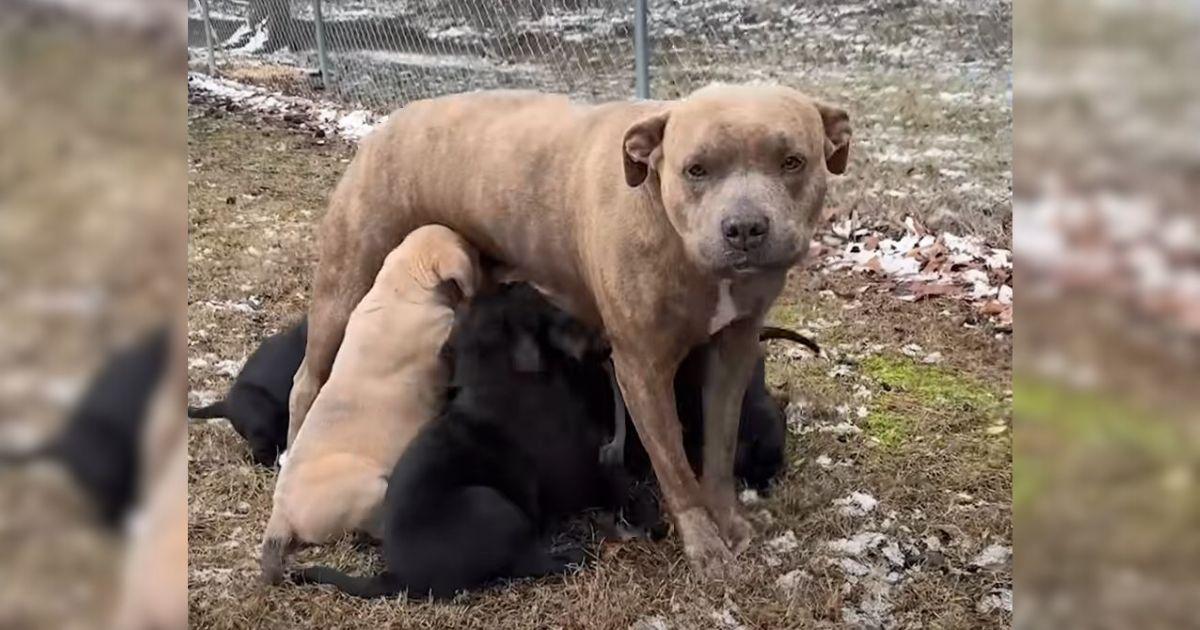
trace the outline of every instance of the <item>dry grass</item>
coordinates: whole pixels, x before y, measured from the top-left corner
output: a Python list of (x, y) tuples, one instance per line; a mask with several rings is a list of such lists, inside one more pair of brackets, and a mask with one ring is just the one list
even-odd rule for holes
[[(1008, 625), (1007, 613), (978, 614), (975, 603), (993, 587), (1011, 588), (1010, 570), (974, 571), (967, 564), (988, 543), (1011, 544), (1009, 435), (988, 435), (984, 427), (1007, 421), (1007, 407), (950, 409), (917, 393), (889, 392), (861, 367), (864, 357), (881, 357), (924, 378), (922, 368), (897, 352), (907, 342), (943, 353), (953, 383), (1004, 401), (1008, 387), (1010, 341), (995, 339), (986, 326), (963, 327), (974, 320), (968, 309), (949, 303), (902, 303), (869, 289), (860, 295), (861, 277), (797, 273), (772, 316), (779, 322), (816, 329), (823, 345), (845, 357), (848, 375), (829, 376), (834, 363), (796, 356), (785, 346), (770, 348), (769, 381), (794, 401), (809, 400), (804, 426), (813, 427), (837, 417), (839, 405), (871, 406), (876, 403), (852, 397), (859, 383), (900, 406), (907, 424), (904, 438), (885, 448), (864, 437), (813, 431), (790, 438), (788, 468), (774, 496), (747, 508), (760, 527), (754, 547), (738, 562), (739, 574), (729, 582), (704, 584), (692, 579), (676, 540), (604, 545), (592, 565), (569, 577), (503, 585), (444, 604), (400, 600), (360, 601), (320, 588), (268, 587), (256, 583), (258, 546), (268, 514), (275, 473), (251, 466), (246, 448), (226, 424), (193, 425), (190, 438), (190, 617), (194, 628), (396, 627), (431, 628), (624, 628), (659, 617), (671, 628), (735, 627), (768, 628), (840, 627), (871, 601), (867, 582), (854, 583), (832, 561), (825, 542), (875, 530), (913, 548), (903, 579), (886, 595), (890, 622), (900, 626), (971, 627)], [(303, 311), (311, 269), (314, 222), (352, 149), (226, 112), (217, 117), (197, 106), (189, 123), (191, 244), (189, 250), (190, 379), (194, 397), (208, 398), (222, 392), (234, 367), (266, 336)], [(375, 553), (346, 541), (298, 553), (298, 563), (322, 562), (361, 572), (379, 569)], [(854, 491), (868, 492), (881, 502), (867, 517), (843, 516), (832, 503)], [(793, 551), (773, 553), (764, 543), (791, 531), (797, 544)], [(793, 570), (803, 571), (794, 588), (779, 588), (775, 580)], [(853, 465), (822, 467), (814, 462), (822, 455)], [(928, 553), (927, 537), (940, 540), (943, 556)], [(875, 567), (880, 561), (876, 552), (862, 561)]]

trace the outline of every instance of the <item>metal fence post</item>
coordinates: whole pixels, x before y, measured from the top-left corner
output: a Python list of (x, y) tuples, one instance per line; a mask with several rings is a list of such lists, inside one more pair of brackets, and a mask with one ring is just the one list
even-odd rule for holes
[(647, 28), (647, 8), (648, 0), (636, 0), (635, 13), (635, 27), (634, 31), (635, 49), (636, 94), (638, 98), (646, 99), (650, 98), (649, 71), (649, 50)]
[(209, 0), (200, 0), (205, 37), (206, 46), (208, 51), (208, 71), (210, 76), (216, 76), (216, 72), (215, 51), (213, 37), (213, 30), (210, 19), (209, 8)]
[(329, 90), (332, 84), (332, 80), (329, 71), (329, 67), (327, 53), (326, 36), (322, 10), (322, 0), (313, 0), (315, 27), (316, 39), (318, 58), (318, 64), (324, 89)]

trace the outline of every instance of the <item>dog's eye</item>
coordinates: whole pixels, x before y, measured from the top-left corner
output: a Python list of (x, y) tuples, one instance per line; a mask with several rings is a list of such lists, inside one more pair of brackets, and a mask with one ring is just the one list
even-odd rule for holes
[(707, 175), (707, 171), (701, 164), (691, 164), (685, 171), (688, 177), (695, 179), (701, 179)]
[(804, 166), (805, 162), (803, 157), (795, 155), (791, 155), (786, 157), (782, 164), (782, 169), (786, 172), (792, 172), (800, 170)]

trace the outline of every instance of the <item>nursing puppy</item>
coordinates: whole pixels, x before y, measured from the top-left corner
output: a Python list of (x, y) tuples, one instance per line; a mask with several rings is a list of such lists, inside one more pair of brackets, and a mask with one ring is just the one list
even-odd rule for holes
[[(765, 382), (765, 361), (759, 357), (742, 401), (738, 427), (734, 472), (736, 479), (746, 486), (765, 493), (783, 466), (786, 435), (786, 420), (783, 408), (771, 395)], [(684, 447), (691, 467), (699, 475), (703, 469), (703, 394), (706, 354), (700, 347), (687, 355), (677, 371), (674, 384), (677, 411), (683, 432)], [(632, 473), (641, 476), (650, 474), (650, 463), (640, 440), (634, 439), (624, 444), (624, 458)], [(791, 330), (767, 326), (760, 333), (760, 341), (779, 339), (799, 343), (818, 356), (821, 349), (814, 341)], [(594, 404), (607, 404), (600, 396)]]
[(407, 591), (410, 596), (444, 598), (497, 579), (542, 576), (563, 572), (584, 558), (579, 548), (557, 553), (548, 546), (547, 535), (559, 520), (590, 507), (616, 508), (631, 497), (620, 468), (601, 465), (596, 455), (611, 426), (611, 410), (588, 406), (592, 395), (609, 392), (601, 360), (584, 356), (596, 345), (579, 323), (554, 308), (527, 285), (509, 285), (475, 299), (455, 329), (446, 347), (454, 356), (453, 394), (443, 414), (418, 435), (398, 462), (389, 482), (385, 510), (383, 553), (388, 570), (376, 576), (353, 577), (328, 567), (308, 567), (292, 576), (298, 583), (327, 583), (358, 597), (376, 597)]
[[(736, 478), (748, 487), (761, 491), (766, 491), (783, 465), (786, 430), (786, 422), (784, 412), (770, 394), (765, 383), (765, 362), (759, 358), (742, 401), (737, 436), (734, 472)], [(704, 471), (703, 458), (704, 429), (701, 384), (704, 372), (704, 362), (690, 355), (681, 365), (676, 378), (677, 406), (683, 429), (685, 450), (693, 468), (699, 475)]]
[(307, 317), (289, 328), (267, 338), (250, 356), (224, 399), (200, 408), (188, 407), (188, 417), (194, 419), (227, 418), (237, 433), (246, 440), (254, 461), (263, 466), (273, 466), (279, 453), (286, 448), (288, 417), (288, 402), (294, 376), (304, 357), (307, 328)]
[(378, 534), (377, 512), (387, 488), (387, 478), (396, 461), (417, 433), (441, 408), (450, 371), (440, 353), (453, 324), (455, 307), (478, 287), (478, 259), (475, 250), (459, 236), (443, 226), (429, 225), (414, 231), (387, 256), (373, 286), (354, 311), (328, 382), (315, 400), (308, 419), (291, 448), (276, 485), (273, 510), (264, 535), (261, 564), (263, 580), (276, 584), (282, 579), (284, 557), (295, 542), (322, 543), (354, 530)]

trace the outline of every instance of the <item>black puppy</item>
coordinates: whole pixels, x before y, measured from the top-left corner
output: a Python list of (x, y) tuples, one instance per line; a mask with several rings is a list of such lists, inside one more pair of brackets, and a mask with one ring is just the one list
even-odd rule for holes
[(549, 545), (548, 536), (563, 519), (590, 507), (615, 508), (630, 495), (622, 470), (602, 466), (596, 455), (612, 424), (611, 410), (589, 409), (588, 402), (593, 393), (609, 391), (601, 360), (584, 357), (598, 345), (579, 324), (552, 306), (527, 285), (508, 285), (491, 294), (478, 296), (460, 317), (447, 343), (454, 364), (451, 397), (443, 414), (424, 429), (401, 457), (391, 475), (385, 501), (383, 552), (388, 571), (372, 577), (353, 577), (327, 567), (310, 567), (292, 575), (297, 583), (329, 583), (354, 596), (375, 597), (406, 591), (413, 596), (451, 597), (459, 590), (477, 587), (500, 578), (534, 577), (560, 573), (585, 559), (581, 548), (556, 553)]
[(201, 408), (188, 407), (188, 417), (196, 419), (227, 417), (235, 431), (247, 441), (254, 461), (263, 466), (273, 466), (279, 453), (286, 448), (289, 400), (294, 375), (304, 357), (307, 331), (307, 317), (293, 326), (264, 340), (248, 359), (224, 399)]
[[(734, 469), (735, 477), (747, 486), (761, 492), (766, 492), (784, 464), (786, 436), (786, 417), (783, 409), (770, 394), (765, 381), (765, 361), (760, 358), (756, 365), (742, 402)], [(703, 467), (703, 390), (706, 357), (703, 347), (690, 352), (680, 364), (674, 382), (677, 412), (683, 433), (685, 451), (694, 472), (701, 475)], [(797, 342), (816, 354), (820, 355), (820, 348), (814, 341), (793, 331), (775, 327), (764, 327), (760, 335), (760, 341), (779, 339)], [(639, 440), (630, 440), (626, 445), (625, 457), (631, 469), (643, 475), (649, 474), (649, 460)], [(604, 404), (598, 397), (596, 404)]]
[(16, 463), (46, 460), (61, 464), (90, 498), (101, 521), (108, 526), (117, 526), (136, 501), (140, 464), (140, 449), (148, 404), (161, 378), (168, 355), (168, 331), (164, 328), (155, 331), (128, 348), (114, 354), (95, 376), (59, 434), (46, 445), (31, 452), (0, 454), (0, 463)]

